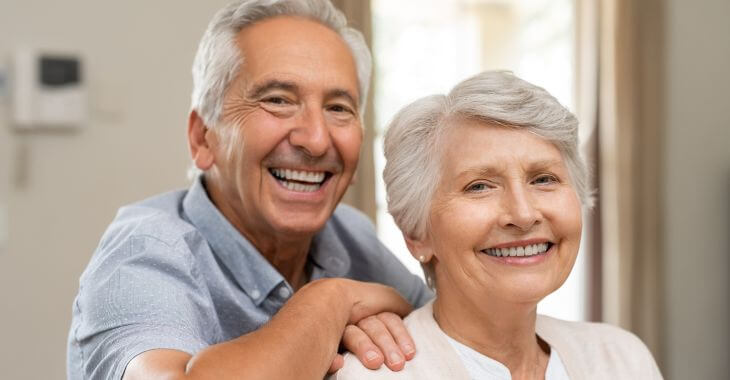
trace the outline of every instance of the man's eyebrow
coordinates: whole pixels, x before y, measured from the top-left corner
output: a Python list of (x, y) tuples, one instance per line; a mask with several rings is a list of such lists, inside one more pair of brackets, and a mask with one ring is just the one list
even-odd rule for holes
[(345, 98), (355, 106), (359, 105), (358, 100), (357, 102), (355, 96), (348, 91), (344, 89), (334, 89), (332, 90), (327, 92), (327, 94), (326, 98), (330, 98), (328, 99), (343, 97)]
[(298, 86), (292, 82), (284, 81), (273, 79), (264, 82), (256, 85), (249, 91), (249, 98), (258, 98), (262, 96), (267, 92), (272, 90), (277, 89), (294, 92), (298, 91)]

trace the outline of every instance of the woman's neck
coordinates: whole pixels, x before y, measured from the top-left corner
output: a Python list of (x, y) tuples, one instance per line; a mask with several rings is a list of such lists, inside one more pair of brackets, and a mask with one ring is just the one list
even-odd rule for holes
[(510, 370), (513, 380), (543, 378), (549, 357), (549, 346), (539, 341), (535, 331), (536, 303), (519, 304), (501, 300), (490, 300), (477, 305), (461, 294), (443, 294), (437, 291), (438, 296), (434, 304), (434, 317), (443, 331), (452, 338), (505, 365)]

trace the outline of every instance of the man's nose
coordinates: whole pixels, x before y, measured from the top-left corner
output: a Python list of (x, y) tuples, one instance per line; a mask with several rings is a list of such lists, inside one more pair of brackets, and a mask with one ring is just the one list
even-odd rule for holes
[(289, 135), (289, 141), (292, 146), (302, 150), (311, 157), (319, 157), (325, 155), (331, 144), (331, 139), (326, 119), (324, 113), (321, 109), (313, 109), (307, 107), (295, 120), (296, 124)]
[(525, 186), (513, 186), (507, 190), (503, 202), (503, 210), (499, 220), (500, 224), (503, 228), (516, 228), (522, 231), (528, 231), (541, 222), (543, 217)]

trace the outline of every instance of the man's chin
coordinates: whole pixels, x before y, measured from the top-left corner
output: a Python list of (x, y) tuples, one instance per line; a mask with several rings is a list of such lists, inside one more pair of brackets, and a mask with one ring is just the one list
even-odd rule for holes
[(332, 213), (327, 213), (324, 215), (307, 213), (287, 212), (288, 215), (284, 215), (275, 222), (275, 229), (280, 235), (283, 234), (295, 237), (307, 238), (313, 236), (323, 228)]

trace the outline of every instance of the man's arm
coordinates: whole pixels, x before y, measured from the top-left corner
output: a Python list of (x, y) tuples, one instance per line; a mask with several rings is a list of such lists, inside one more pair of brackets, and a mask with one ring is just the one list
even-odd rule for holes
[(403, 316), (410, 312), (411, 306), (394, 290), (386, 286), (343, 279), (327, 279), (313, 282), (300, 289), (264, 327), (233, 340), (208, 347), (194, 356), (175, 350), (151, 350), (138, 355), (127, 365), (123, 380), (158, 378), (173, 379), (217, 379), (240, 378), (245, 375), (246, 379), (322, 379), (337, 354), (337, 348), (346, 326), (382, 312), (390, 312)]

